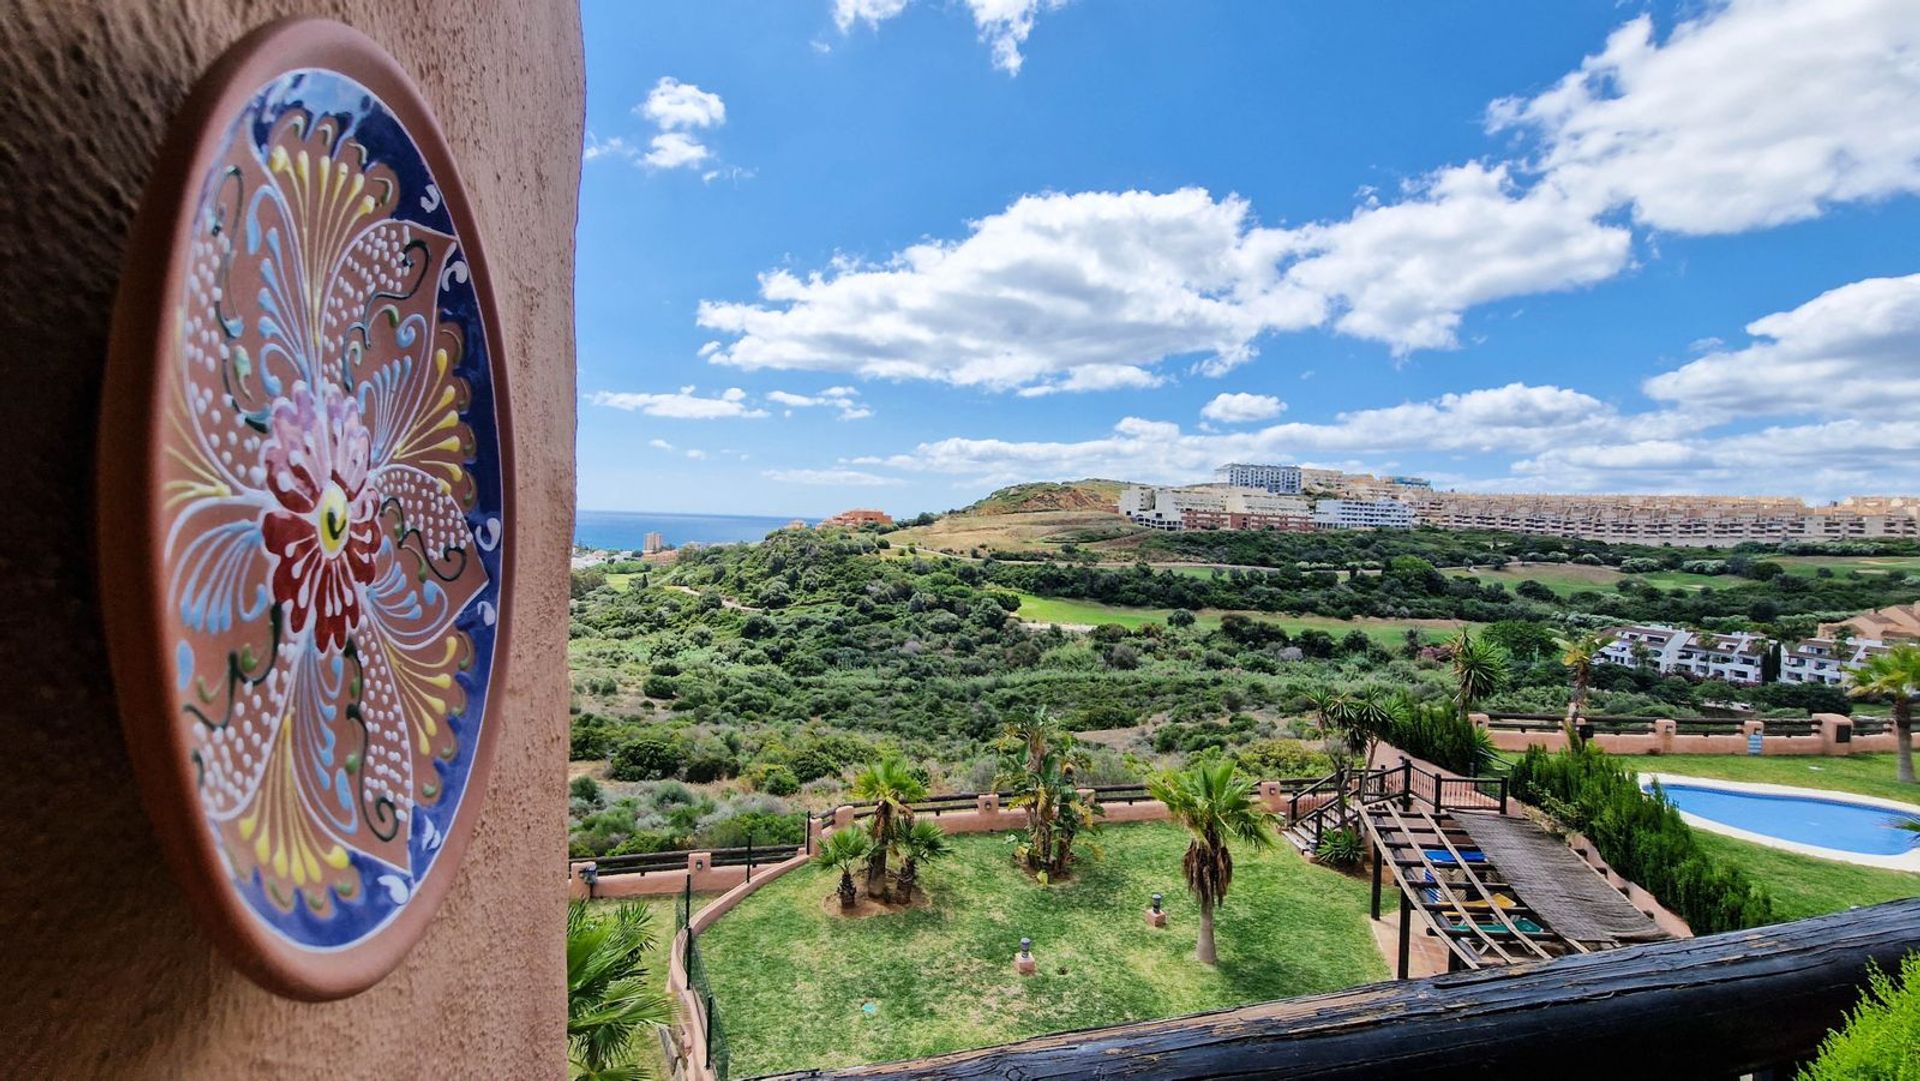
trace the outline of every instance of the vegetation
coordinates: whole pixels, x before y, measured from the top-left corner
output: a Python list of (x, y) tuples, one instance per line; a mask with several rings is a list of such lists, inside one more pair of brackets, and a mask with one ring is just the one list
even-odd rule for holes
[(857, 888), (853, 878), (853, 871), (868, 860), (875, 846), (863, 825), (856, 825), (834, 830), (822, 839), (816, 857), (818, 862), (833, 869), (840, 875), (836, 892), (842, 909), (852, 909), (857, 902)]
[(1049, 711), (1042, 708), (1025, 718), (1009, 724), (1000, 741), (1004, 760), (995, 780), (999, 790), (1010, 793), (1010, 805), (1025, 810), (1028, 829), (1015, 854), (1044, 883), (1067, 872), (1072, 863), (1074, 842), (1081, 833), (1091, 828), (1093, 817), (1103, 813), (1099, 805), (1082, 797), (1076, 774), (1086, 763), (1071, 734), (1062, 730)]
[[(1193, 960), (1194, 901), (1175, 887), (1186, 835), (1174, 825), (1156, 823), (1103, 827), (1101, 858), (1082, 861), (1072, 879), (1041, 889), (1008, 856), (1011, 841), (1003, 834), (952, 837), (953, 855), (920, 872), (933, 902), (855, 921), (840, 918), (831, 897), (837, 875), (825, 865), (803, 867), (765, 886), (703, 935), (701, 944), (715, 996), (726, 1016), (735, 1076), (900, 1059), (976, 1047), (1062, 1030), (1146, 1020), (1336, 989), (1387, 977), (1368, 928), (1366, 883), (1309, 864), (1289, 848), (1237, 853), (1232, 905), (1219, 914), (1217, 967)], [(1033, 938), (1038, 973), (1016, 976), (1011, 963), (1021, 937)], [(1167, 929), (1149, 928), (1143, 914), (1153, 893), (1166, 894)]]
[(883, 900), (889, 896), (887, 878), (889, 854), (898, 846), (913, 822), (912, 802), (927, 798), (926, 785), (910, 771), (905, 761), (896, 754), (886, 754), (855, 775), (852, 787), (853, 798), (873, 802), (873, 814), (867, 825), (871, 841), (867, 872), (868, 893)]
[(671, 1021), (671, 1009), (663, 990), (649, 974), (646, 961), (655, 944), (649, 907), (638, 903), (625, 903), (594, 913), (583, 900), (569, 906), (567, 922), (568, 1032), (570, 1075), (576, 1081), (636, 1081), (649, 1075), (639, 1059), (638, 1035), (651, 1027)]
[(1764, 925), (1774, 920), (1768, 892), (1737, 867), (1715, 859), (1663, 795), (1642, 793), (1634, 772), (1597, 748), (1581, 746), (1550, 755), (1536, 745), (1512, 765), (1510, 776), (1512, 793), (1587, 835), (1613, 870), (1642, 886), (1686, 920), (1696, 933), (1705, 934)]
[(1902, 962), (1898, 982), (1875, 965), (1869, 974), (1870, 987), (1843, 1029), (1830, 1034), (1822, 1044), (1817, 1058), (1797, 1075), (1803, 1081), (1913, 1081), (1920, 1078), (1920, 954), (1909, 954)]
[(1860, 668), (1848, 671), (1849, 694), (1885, 698), (1891, 702), (1896, 744), (1897, 780), (1904, 785), (1916, 784), (1911, 744), (1912, 730), (1912, 701), (1920, 692), (1920, 648), (1910, 644), (1899, 644), (1869, 658)]
[(1775, 922), (1793, 920), (1920, 895), (1920, 874), (1876, 868), (1807, 856), (1698, 830), (1696, 836), (1702, 850), (1719, 862), (1738, 867), (1769, 892)]
[(1233, 762), (1199, 764), (1187, 770), (1161, 773), (1148, 781), (1148, 792), (1166, 806), (1171, 819), (1186, 829), (1192, 838), (1181, 862), (1185, 882), (1200, 912), (1196, 956), (1202, 964), (1217, 964), (1214, 928), (1215, 909), (1225, 902), (1235, 873), (1230, 844), (1237, 841), (1257, 851), (1276, 845), (1276, 815), (1261, 808), (1254, 793), (1255, 781), (1237, 777)]
[(1895, 778), (1894, 753), (1886, 752), (1835, 757), (1809, 756), (1671, 755), (1645, 760), (1645, 768), (1676, 775), (1817, 788), (1913, 802), (1914, 790), (1899, 784)]

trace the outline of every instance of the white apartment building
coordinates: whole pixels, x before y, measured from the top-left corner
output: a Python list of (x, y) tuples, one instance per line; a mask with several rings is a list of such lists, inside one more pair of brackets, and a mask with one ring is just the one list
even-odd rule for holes
[(1128, 486), (1120, 495), (1118, 511), (1137, 524), (1160, 530), (1214, 529), (1308, 531), (1315, 527), (1308, 502), (1297, 496), (1279, 495), (1257, 488), (1215, 484), (1180, 487)]
[(1490, 530), (1652, 545), (1725, 546), (1747, 541), (1767, 542), (1844, 540), (1886, 537), (1920, 537), (1920, 499), (1897, 497), (1858, 497), (1823, 506), (1810, 506), (1798, 499), (1771, 497), (1493, 494), (1446, 492), (1410, 492), (1402, 497), (1411, 502), (1421, 523), (1450, 530)]
[(1816, 637), (1783, 646), (1779, 681), (1790, 683), (1816, 683), (1838, 685), (1844, 682), (1847, 671), (1857, 668), (1873, 655), (1887, 650), (1886, 643), (1877, 639), (1852, 639), (1843, 645), (1830, 637)]
[(1302, 492), (1302, 469), (1296, 465), (1230, 463), (1216, 468), (1214, 478), (1215, 484), (1262, 489), (1271, 493), (1296, 495)]
[(1660, 625), (1633, 625), (1609, 629), (1613, 639), (1595, 658), (1596, 663), (1633, 667), (1645, 665), (1663, 673), (1672, 672), (1679, 649), (1690, 637), (1689, 632), (1679, 628)]
[(1315, 504), (1313, 520), (1317, 529), (1411, 529), (1414, 523), (1413, 510), (1406, 505), (1391, 499), (1364, 500), (1348, 499), (1320, 499)]
[(1732, 683), (1755, 684), (1761, 682), (1763, 662), (1770, 643), (1763, 636), (1746, 632), (1724, 633), (1697, 633), (1665, 625), (1634, 625), (1611, 628), (1606, 632), (1613, 640), (1596, 655), (1595, 663), (1633, 667), (1648, 666), (1662, 673), (1678, 673), (1700, 679), (1717, 679)]

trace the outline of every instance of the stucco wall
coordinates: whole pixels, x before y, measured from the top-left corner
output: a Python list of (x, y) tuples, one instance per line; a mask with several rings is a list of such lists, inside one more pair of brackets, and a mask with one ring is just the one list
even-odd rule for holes
[[(566, 553), (572, 516), (574, 395), (571, 285), (583, 95), (579, 18), (574, 0), (331, 2), (207, 0), (25, 0), (7, 5), (0, 58), (0, 373), (0, 707), (0, 1075), (10, 1078), (549, 1077), (563, 1073), (564, 832)], [(486, 241), (512, 364), (521, 522), (515, 640), (490, 795), (462, 870), (432, 928), (398, 971), (374, 989), (343, 1002), (307, 1006), (270, 997), (233, 972), (197, 930), (159, 857), (133, 787), (103, 656), (90, 551), (93, 440), (109, 314), (125, 233), (165, 124), (198, 73), (244, 32), (284, 14), (335, 16), (377, 39), (413, 73), (444, 124)]]

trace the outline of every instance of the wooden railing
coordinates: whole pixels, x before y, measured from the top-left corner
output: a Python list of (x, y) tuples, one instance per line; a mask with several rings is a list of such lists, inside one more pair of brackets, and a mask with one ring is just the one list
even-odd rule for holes
[(1461, 1077), (1566, 1081), (1621, 1077), (1731, 1079), (1748, 1073), (1785, 1078), (1857, 1001), (1871, 963), (1892, 971), (1904, 954), (1920, 949), (1920, 897), (1761, 929), (1637, 946), (1537, 963), (1387, 984), (1159, 1021), (1058, 1034), (1007, 1045), (907, 1062), (779, 1075), (783, 1079), (918, 1079), (962, 1081), (1014, 1078), (1192, 1079), (1230, 1077), (1240, 1081), (1457, 1081)]

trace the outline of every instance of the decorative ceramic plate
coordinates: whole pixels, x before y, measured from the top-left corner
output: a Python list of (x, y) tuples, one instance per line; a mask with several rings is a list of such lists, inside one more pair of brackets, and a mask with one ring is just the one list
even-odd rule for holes
[(100, 443), (100, 579), (114, 671), (135, 771), (163, 848), (199, 915), (242, 970), (273, 991), (309, 1000), (350, 995), (378, 981), (420, 936), (452, 878), (482, 801), (505, 659), (512, 526), (510, 442), (501, 337), (473, 218), (444, 139), (424, 101), (393, 60), (362, 35), (338, 24), (306, 20), (271, 25), (238, 44), (207, 73), (178, 116), (139, 210), (116, 309)]

